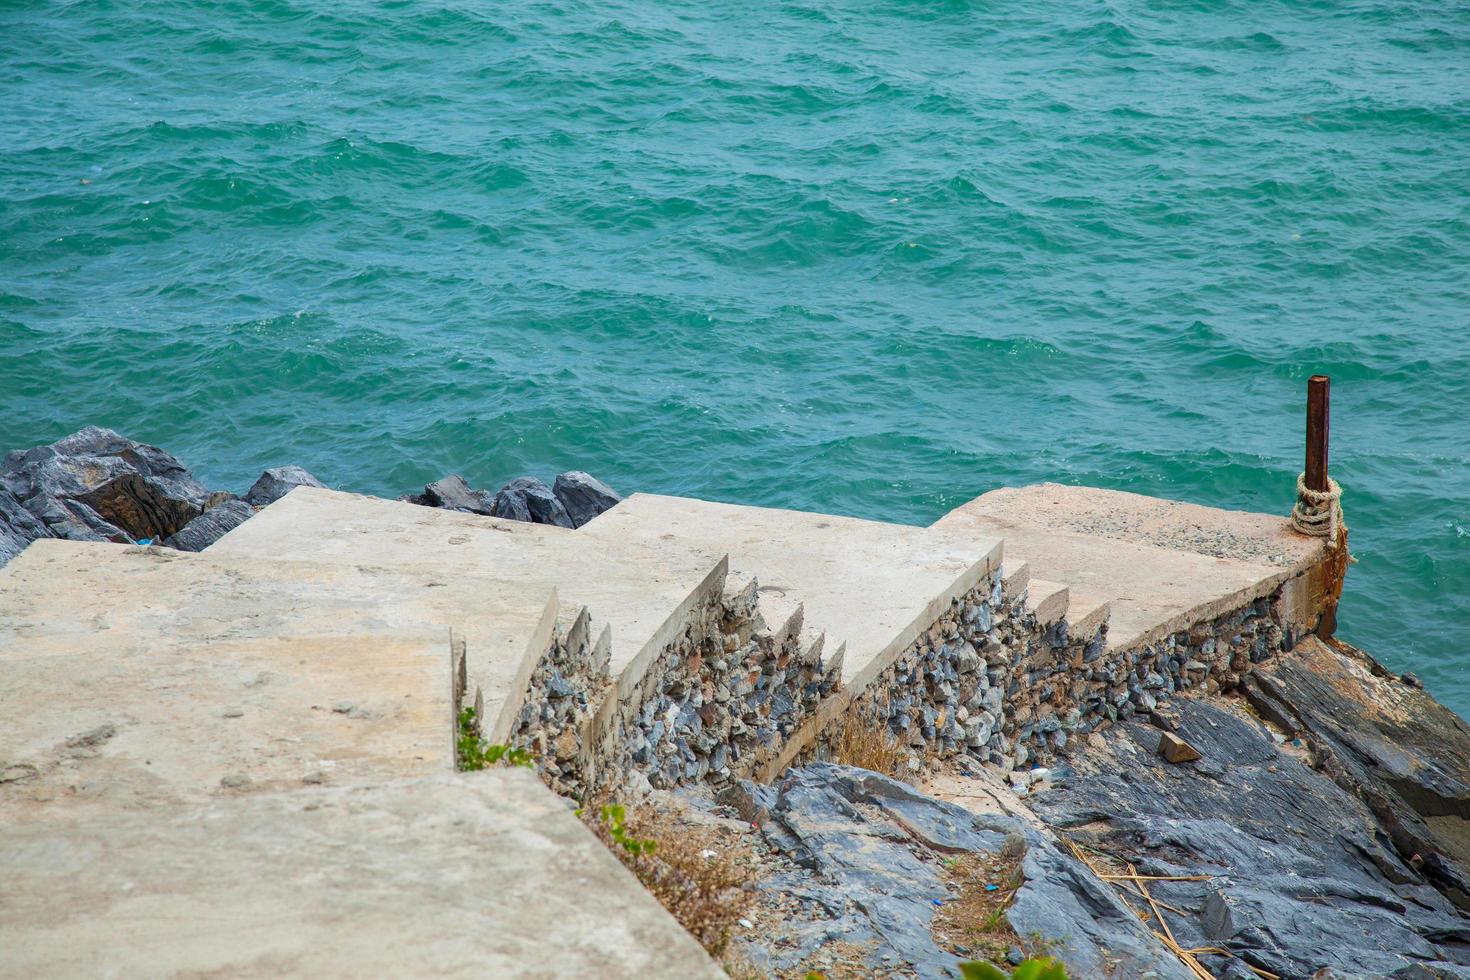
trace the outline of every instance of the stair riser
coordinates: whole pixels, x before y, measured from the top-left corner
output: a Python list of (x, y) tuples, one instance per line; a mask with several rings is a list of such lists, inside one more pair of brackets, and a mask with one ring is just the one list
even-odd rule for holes
[(993, 687), (1007, 692), (1001, 706), (998, 731), (981, 760), (1004, 770), (1027, 767), (1077, 750), (1089, 733), (1135, 716), (1147, 717), (1177, 691), (1202, 687), (1209, 693), (1232, 688), (1251, 667), (1289, 648), (1295, 636), (1281, 626), (1280, 603), (1268, 596), (1203, 624), (1175, 633), (1156, 642), (1119, 650), (1107, 647), (1105, 630), (1079, 636), (1066, 629), (1048, 629), (1039, 642), (1033, 642)]
[(610, 649), (607, 631), (597, 629), (588, 612), (582, 610), (576, 617), (559, 621), (551, 644), (532, 675), (510, 744), (527, 750), (538, 762), (538, 769), (553, 788), (565, 795), (578, 795), (585, 789), (585, 776), (593, 750), (588, 737), (597, 709), (611, 689), (608, 670)]
[(790, 733), (837, 688), (839, 663), (823, 661), (821, 646), (804, 643), (798, 621), (770, 625), (762, 620), (755, 590), (747, 587), (729, 592), (654, 661), (634, 696), (617, 704), (611, 733), (599, 755), (600, 782), (619, 781), (638, 771), (657, 789), (704, 781), (717, 786), (753, 774), (772, 759)]

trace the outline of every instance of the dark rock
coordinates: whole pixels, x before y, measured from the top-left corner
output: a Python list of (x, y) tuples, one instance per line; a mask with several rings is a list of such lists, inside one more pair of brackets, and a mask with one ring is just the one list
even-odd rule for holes
[(325, 488), (323, 484), (301, 467), (290, 465), (266, 469), (243, 497), (246, 502), (257, 508), (263, 507), (281, 498), (298, 486)]
[(203, 550), (254, 515), (255, 511), (247, 502), (234, 497), (220, 503), (195, 518), (177, 533), (161, 542), (166, 546), (184, 551), (198, 552)]
[(553, 491), (556, 498), (562, 504), (574, 527), (580, 527), (621, 501), (622, 497), (605, 484), (583, 471), (569, 471), (560, 474), (554, 479)]
[(1470, 726), (1424, 691), (1401, 683), (1365, 652), (1339, 642), (1306, 637), (1291, 656), (1258, 668), (1241, 686), (1253, 707), (1263, 716), (1303, 738), (1318, 768), (1366, 806), (1400, 858), (1409, 861), (1418, 856), (1423, 874), (1464, 912), (1470, 913)]
[(173, 534), (202, 512), (210, 494), (176, 458), (155, 447), (135, 442), (107, 429), (88, 427), (51, 445), (9, 454), (0, 465), (0, 485), (46, 526), (52, 536), (84, 540), (113, 540), (160, 539)]
[(0, 566), (4, 565), (21, 553), (33, 538), (25, 537), (9, 526), (0, 517)]
[(1201, 957), (1216, 976), (1252, 977), (1245, 964), (1288, 977), (1307, 977), (1324, 967), (1346, 976), (1384, 976), (1417, 963), (1470, 963), (1470, 925), (1429, 881), (1387, 846), (1370, 812), (1350, 793), (1277, 747), (1263, 724), (1231, 705), (1181, 698), (1172, 702), (1181, 714), (1180, 733), (1190, 743), (1208, 745), (1213, 767), (1165, 765), (1155, 753), (1159, 730), (1134, 721), (1119, 724), (1102, 736), (1103, 743), (1074, 758), (1071, 777), (1031, 798), (1032, 806), (1049, 825), (1150, 875), (1208, 875), (1208, 881), (1151, 881), (1156, 898), (1185, 912), (1168, 917), (1175, 936), (1184, 948), (1220, 946), (1238, 958)]
[(543, 481), (530, 477), (521, 477), (507, 483), (496, 495), (494, 504), (495, 516), (510, 519), (571, 528), (573, 524), (565, 508)]
[(758, 887), (778, 893), (785, 906), (821, 910), (813, 917), (791, 916), (777, 933), (760, 937), (760, 946), (778, 969), (791, 969), (835, 938), (862, 949), (874, 976), (954, 977), (960, 959), (937, 945), (930, 930), (936, 901), (950, 897), (949, 886), (937, 871), (950, 856), (967, 852), (1023, 854), (1023, 882), (1007, 915), (1018, 935), (1045, 941), (1050, 952), (1064, 960), (1073, 976), (1153, 976), (1167, 980), (1191, 976), (1177, 959), (1163, 950), (1111, 890), (1034, 826), (1001, 814), (978, 815), (954, 804), (928, 797), (909, 785), (869, 771), (824, 763), (788, 770), (775, 791), (747, 784), (720, 797), (744, 815), (756, 810), (766, 815), (759, 828), (767, 843), (789, 863), (788, 869), (762, 878)]
[(29, 511), (7, 490), (0, 488), (0, 567), (16, 556), (33, 540), (53, 536), (48, 528)]
[(460, 475), (448, 475), (426, 486), (421, 494), (408, 496), (402, 499), (419, 505), (489, 516), (494, 513), (495, 497), (486, 491), (472, 489)]

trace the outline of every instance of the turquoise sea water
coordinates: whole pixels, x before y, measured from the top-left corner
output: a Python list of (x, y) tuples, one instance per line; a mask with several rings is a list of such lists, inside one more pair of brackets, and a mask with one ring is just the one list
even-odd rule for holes
[(1284, 514), (1300, 464), (1305, 377), (1320, 370), (1334, 376), (1333, 472), (1344, 483), (1355, 554), (1340, 631), (1470, 715), (1470, 5), (1402, 2), (964, 2), (960, 0), (495, 2), (0, 2), (0, 449), (36, 445), (94, 421), (171, 449), (212, 485), (243, 490), (263, 466), (297, 461), (334, 486), (395, 495), (453, 470), (486, 487), (515, 475), (584, 467), (616, 486), (925, 523), (985, 488), (1053, 479)]

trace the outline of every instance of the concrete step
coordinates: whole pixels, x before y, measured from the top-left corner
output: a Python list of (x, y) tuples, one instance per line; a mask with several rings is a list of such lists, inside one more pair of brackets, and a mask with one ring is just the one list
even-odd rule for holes
[[(700, 540), (668, 535), (602, 536), (433, 509), (367, 497), (303, 488), (290, 494), (220, 540), (207, 553), (346, 563), (374, 562), (409, 570), (444, 561), (466, 574), (507, 578), (557, 589), (562, 599), (587, 606), (594, 619), (610, 626), (612, 691), (589, 692), (599, 705), (593, 724), (577, 739), (579, 764), (569, 766), (561, 735), (534, 740), (526, 746), (551, 769), (564, 790), (578, 795), (592, 788), (584, 780), (617, 780), (634, 768), (642, 769), (658, 787), (703, 778), (720, 779), (747, 774), (766, 754), (783, 723), (773, 704), (789, 714), (822, 697), (834, 682), (842, 646), (825, 642), (795, 601), (781, 602), (780, 590), (754, 583), (730, 583), (724, 551)], [(726, 751), (677, 766), (669, 753), (699, 708), (706, 724), (733, 732)], [(773, 702), (763, 688), (780, 674), (783, 697)], [(721, 693), (717, 709), (702, 702), (704, 690)]]
[(718, 602), (728, 569), (722, 552), (696, 549), (679, 540), (639, 538), (625, 541), (584, 537), (568, 529), (491, 518), (348, 493), (299, 487), (217, 541), (206, 553), (277, 560), (370, 564), (402, 569), (443, 568), (460, 575), (516, 582), (557, 591), (563, 601), (588, 608), (596, 622), (611, 627), (611, 671), (623, 699), (630, 698), (653, 658), (677, 639), (698, 613)]
[(1071, 592), (1067, 585), (1040, 579), (1031, 580), (1027, 593), (1026, 611), (1035, 616), (1039, 624), (1048, 626), (1067, 618)]
[[(732, 571), (755, 577), (764, 596), (778, 594), (801, 601), (809, 628), (825, 634), (827, 648), (841, 651), (841, 687), (827, 697), (799, 703), (790, 717), (801, 719), (795, 728), (786, 726), (754, 772), (758, 778), (770, 778), (821, 740), (830, 740), (853, 701), (866, 695), (885, 700), (897, 683), (891, 674), (915, 669), (909, 661), (928, 655), (959, 629), (958, 618), (975, 608), (999, 603), (1000, 540), (963, 532), (952, 534), (836, 516), (725, 504), (682, 498), (637, 494), (585, 525), (577, 534), (608, 541), (678, 539), (730, 555)], [(784, 691), (795, 693), (809, 685), (786, 680)], [(958, 643), (945, 647), (947, 657), (958, 656)]]
[(1002, 570), (1003, 598), (1009, 605), (1027, 592), (1030, 584), (1031, 569), (1028, 563), (1012, 559), (1006, 562)]
[[(485, 716), (494, 735), (504, 735), (519, 714), (532, 671), (555, 649), (558, 602), (551, 589), (512, 581), (489, 582), (450, 574), (424, 575), (390, 568), (268, 561), (122, 545), (42, 539), (0, 571), (0, 730), (7, 732), (0, 767), (21, 778), (0, 782), (0, 811), (15, 819), (61, 807), (131, 808), (302, 785), (303, 780), (361, 781), (453, 770), (458, 677), (485, 691)], [(452, 631), (463, 638), (464, 659), (456, 664)]]
[(732, 571), (754, 574), (763, 589), (777, 590), (802, 602), (807, 623), (826, 634), (828, 645), (841, 644), (845, 650), (842, 673), (844, 684), (862, 686), (929, 627), (950, 604), (1000, 567), (1001, 540), (967, 533), (929, 534), (925, 529), (821, 514), (735, 505), (678, 497), (634, 494), (575, 533), (604, 542), (678, 540), (729, 556)]
[(1312, 619), (1320, 580), (1314, 575), (1321, 558), (1320, 542), (1292, 533), (1285, 518), (1212, 509), (1113, 491), (1043, 484), (989, 492), (947, 514), (934, 527), (1005, 536), (1009, 553), (1030, 563), (1032, 573), (1072, 586), (1074, 606), (1078, 592), (1112, 600), (1107, 615), (1109, 649), (1133, 648), (1210, 619), (1285, 587), (1283, 598), (1289, 621)]
[(108, 813), (5, 827), (4, 974), (8, 976), (239, 977), (487, 976), (494, 977), (722, 978), (726, 975), (554, 795), (526, 771), (499, 769), (402, 781), (215, 800), (139, 813)]

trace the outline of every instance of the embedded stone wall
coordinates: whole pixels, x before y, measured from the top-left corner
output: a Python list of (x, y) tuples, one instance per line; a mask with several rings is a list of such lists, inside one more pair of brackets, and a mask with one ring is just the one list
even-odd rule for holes
[(594, 632), (594, 624), (585, 610), (572, 620), (558, 620), (549, 650), (535, 668), (510, 745), (529, 751), (548, 786), (566, 795), (579, 795), (585, 788), (585, 761), (590, 751), (588, 737), (593, 717), (609, 687), (609, 648)]
[(803, 758), (832, 758), (848, 724), (871, 726), (883, 729), (900, 750), (900, 771), (918, 772), (931, 757), (945, 758), (964, 751), (980, 752), (995, 738), (995, 720), (1005, 691), (993, 688), (985, 656), (972, 640), (989, 633), (998, 615), (1004, 615), (1000, 574), (998, 570), (952, 604), (918, 639), (857, 696), (851, 709), (829, 723)]
[(1145, 717), (1170, 730), (1170, 714), (1161, 707), (1176, 691), (1202, 688), (1207, 695), (1234, 688), (1253, 666), (1293, 647), (1296, 637), (1280, 623), (1276, 596), (1265, 596), (1229, 613), (1145, 645), (1110, 652), (1102, 635), (1081, 644), (1069, 643), (1063, 654), (1048, 662), (1034, 657), (1012, 673), (1003, 731), (1010, 744), (1000, 756), (984, 760), (1006, 771), (1046, 762), (1075, 748), (1076, 740), (1096, 730), (1137, 715)]
[(612, 772), (624, 774), (640, 772), (655, 789), (704, 781), (717, 786), (749, 774), (778, 751), (786, 739), (815, 708), (835, 690), (838, 680), (835, 665), (823, 662), (820, 647), (803, 649), (798, 621), (768, 625), (761, 616), (755, 580), (733, 580), (718, 601), (710, 606), (658, 659), (645, 676), (640, 695), (621, 712), (613, 742)]

